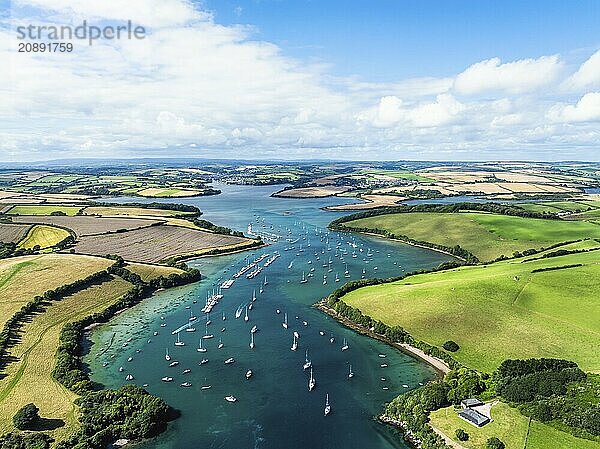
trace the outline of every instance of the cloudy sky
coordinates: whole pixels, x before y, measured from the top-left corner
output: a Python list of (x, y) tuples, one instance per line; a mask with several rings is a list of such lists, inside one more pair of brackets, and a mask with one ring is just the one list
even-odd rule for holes
[[(0, 0), (0, 161), (20, 161), (83, 157), (192, 157), (305, 159), (550, 160), (600, 160), (600, 2), (529, 1), (524, 2), (397, 0), (202, 0)], [(78, 25), (84, 20), (93, 25), (121, 25), (129, 20), (146, 28), (147, 36), (144, 40), (98, 40), (90, 47), (86, 41), (73, 40), (73, 53), (17, 53), (18, 41), (15, 27), (25, 25)]]

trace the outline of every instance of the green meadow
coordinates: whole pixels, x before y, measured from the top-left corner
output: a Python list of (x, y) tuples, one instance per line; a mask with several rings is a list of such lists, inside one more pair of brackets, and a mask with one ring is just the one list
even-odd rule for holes
[(516, 251), (521, 251), (531, 248), (538, 249), (562, 242), (586, 238), (600, 238), (600, 228), (599, 224), (582, 221), (566, 221), (526, 218), (487, 213), (466, 212), (462, 213), (404, 213), (381, 215), (351, 221), (343, 224), (349, 228), (364, 228), (385, 230), (396, 235), (404, 235), (410, 238), (451, 247), (458, 245), (467, 250), (483, 261), (493, 260), (502, 255), (509, 257)]
[[(504, 360), (510, 358), (551, 357), (573, 360), (586, 372), (600, 372), (600, 353), (597, 348), (600, 337), (600, 303), (597, 298), (600, 287), (600, 250), (583, 253), (528, 261), (519, 259), (500, 262), (489, 265), (468, 266), (440, 272), (411, 276), (397, 282), (362, 288), (348, 294), (342, 298), (347, 304), (360, 309), (363, 313), (388, 324), (402, 326), (416, 338), (437, 346), (448, 340), (455, 340), (461, 348), (452, 356), (467, 366), (490, 373)], [(581, 263), (581, 266), (532, 273), (535, 269), (564, 266)], [(579, 242), (574, 248), (583, 247)]]

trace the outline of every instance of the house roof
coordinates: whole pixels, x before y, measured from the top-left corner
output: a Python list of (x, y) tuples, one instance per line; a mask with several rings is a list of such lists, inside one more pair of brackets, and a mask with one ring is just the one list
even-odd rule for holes
[(476, 398), (470, 398), (466, 399), (461, 400), (461, 404), (465, 406), (470, 407), (481, 405), (483, 404), (483, 402)]
[(464, 419), (477, 426), (480, 427), (490, 422), (491, 419), (475, 410), (471, 409), (464, 409), (459, 412), (459, 416)]

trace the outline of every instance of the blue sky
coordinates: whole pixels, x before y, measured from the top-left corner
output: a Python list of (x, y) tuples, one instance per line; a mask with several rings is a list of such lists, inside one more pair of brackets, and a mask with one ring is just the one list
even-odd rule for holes
[[(600, 160), (600, 10), (600, 1), (484, 1), (320, 0), (21, 0), (0, 4), (0, 59), (9, 69), (0, 71), (0, 161), (12, 161), (88, 157), (206, 157), (258, 159), (508, 160)], [(75, 39), (72, 53), (19, 53), (15, 27), (28, 24), (49, 25), (80, 24), (84, 20), (95, 25), (134, 23), (148, 29), (146, 40), (97, 40), (92, 46)]]
[(600, 1), (516, 0), (473, 0), (469, 1), (425, 0), (362, 0), (356, 1), (318, 0), (206, 0), (200, 3), (215, 12), (216, 22), (227, 24), (251, 24), (257, 27), (257, 37), (277, 44), (288, 54), (301, 58), (315, 59), (332, 64), (332, 72), (341, 76), (358, 75), (364, 79), (376, 81), (393, 81), (398, 79), (428, 76), (447, 76), (462, 70), (474, 62), (496, 56), (504, 60), (514, 60), (558, 53), (569, 55), (574, 61), (585, 58), (590, 49), (600, 46)]

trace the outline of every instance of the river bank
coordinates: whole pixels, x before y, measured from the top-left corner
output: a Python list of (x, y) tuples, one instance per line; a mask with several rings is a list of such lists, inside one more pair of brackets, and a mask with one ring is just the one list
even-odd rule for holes
[(315, 307), (330, 316), (343, 325), (363, 335), (365, 335), (383, 342), (408, 355), (427, 363), (436, 370), (441, 377), (445, 376), (451, 369), (445, 361), (427, 354), (423, 351), (415, 347), (405, 343), (394, 342), (383, 336), (355, 323), (348, 319), (341, 316), (333, 309), (326, 305), (325, 299), (315, 304)]

